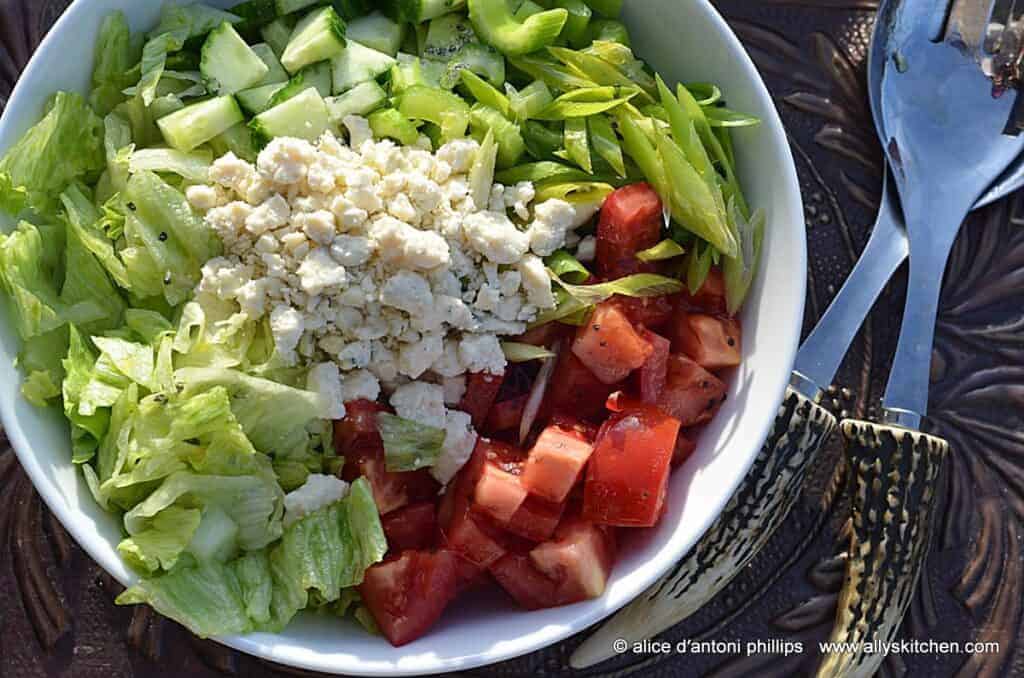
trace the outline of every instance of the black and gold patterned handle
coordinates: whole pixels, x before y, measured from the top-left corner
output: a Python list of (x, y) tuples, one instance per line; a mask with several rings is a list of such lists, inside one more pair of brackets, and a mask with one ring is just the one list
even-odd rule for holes
[(586, 668), (614, 656), (613, 642), (620, 638), (632, 642), (651, 638), (695, 613), (721, 590), (756, 556), (786, 518), (801, 490), (807, 470), (815, 460), (820, 449), (836, 428), (837, 421), (831, 413), (793, 388), (789, 388), (772, 430), (749, 472), (717, 521), (690, 552), (664, 577), (610, 619), (578, 648), (569, 661), (574, 668)]
[(886, 644), (894, 640), (915, 591), (931, 538), (939, 475), (949, 446), (945, 440), (912, 430), (864, 421), (846, 420), (841, 424), (854, 484), (852, 519), (853, 531), (845, 581), (839, 600), (836, 624), (830, 638), (836, 649), (826, 654), (817, 674), (819, 678), (868, 678), (874, 675), (886, 655)]

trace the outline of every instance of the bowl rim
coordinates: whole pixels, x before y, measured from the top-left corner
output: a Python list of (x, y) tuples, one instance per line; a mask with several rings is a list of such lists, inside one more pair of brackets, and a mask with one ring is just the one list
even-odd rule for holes
[[(488, 654), (461, 657), (429, 658), (413, 667), (406, 664), (386, 667), (361, 665), (357, 656), (353, 662), (346, 663), (333, 656), (331, 665), (314, 660), (325, 655), (314, 651), (293, 652), (273, 647), (259, 639), (274, 636), (265, 633), (213, 637), (221, 644), (261, 659), (297, 668), (333, 674), (384, 676), (422, 675), (472, 669), (525, 655), (561, 641), (609, 617), (657, 581), (687, 552), (677, 547), (669, 557), (648, 572), (648, 577), (633, 584), (614, 604), (590, 608), (540, 638), (532, 636), (521, 642), (503, 642), (501, 649)], [(33, 447), (20, 426), (10, 424), (16, 420), (13, 398), (0, 398), (0, 420), (18, 460), (45, 504), (94, 562), (127, 587), (134, 578), (108, 543), (83, 532), (83, 515), (61, 500), (61, 491), (47, 481), (41, 463), (32, 453)], [(765, 82), (736, 34), (709, 0), (691, 0), (695, 9), (701, 11), (712, 24), (728, 55), (742, 70), (743, 77), (764, 109), (762, 131), (772, 136), (782, 149), (779, 183), (785, 188), (782, 205), (799, 209), (802, 201), (796, 166), (783, 124)], [(7, 113), (24, 92), (39, 66), (39, 55), (55, 48), (57, 40), (73, 24), (94, 11), (89, 0), (73, 0), (49, 30), (19, 76), (0, 118), (0, 134), (12, 123)], [(797, 322), (780, 357), (787, 367), (793, 364), (798, 346), (806, 296), (807, 277), (797, 275), (794, 316)], [(702, 536), (719, 516), (754, 461), (755, 451), (726, 492), (720, 494), (714, 510), (706, 513), (707, 518), (698, 533)], [(800, 238), (792, 254), (799, 271), (807, 271), (807, 239)], [(780, 403), (789, 380), (790, 372), (779, 372), (775, 387)], [(757, 440), (766, 440), (774, 417), (766, 415)], [(802, 221), (798, 231), (805, 233), (805, 226)]]

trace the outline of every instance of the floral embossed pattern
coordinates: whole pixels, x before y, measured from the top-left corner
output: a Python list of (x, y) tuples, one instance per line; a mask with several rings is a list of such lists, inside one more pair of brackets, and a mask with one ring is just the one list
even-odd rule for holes
[[(939, 495), (939, 530), (901, 638), (998, 641), (997, 653), (889, 656), (882, 668), (884, 676), (1024, 676), (1024, 330), (1024, 201), (1018, 195), (971, 217), (950, 261), (937, 332), (929, 431), (946, 437), (952, 446)], [(863, 61), (876, 0), (716, 0), (764, 74), (789, 131), (804, 195), (811, 260), (807, 327), (822, 313), (866, 241), (879, 188), (882, 162), (867, 109)], [(0, 676), (72, 676), (76, 678), (262, 676), (296, 674), (194, 638), (146, 609), (117, 609), (112, 602), (120, 588), (86, 557), (44, 507), (0, 435)], [(816, 645), (832, 628), (848, 542), (848, 475), (834, 442), (807, 480), (804, 495), (774, 540), (730, 586), (698, 614), (665, 635), (668, 640), (740, 640), (743, 652), (693, 655), (624, 656), (590, 672), (594, 675), (691, 676), (787, 676), (811, 674), (817, 665)], [(870, 413), (882, 390), (898, 330), (904, 282), (899, 276), (877, 305), (832, 391), (832, 407), (859, 415)], [(0, 107), (5, 103), (19, 71), (68, 0), (0, 0)], [(573, 639), (532, 655), (473, 673), (483, 676), (531, 676), (560, 674), (578, 640)], [(747, 643), (771, 638), (804, 645), (805, 653), (785, 655)]]

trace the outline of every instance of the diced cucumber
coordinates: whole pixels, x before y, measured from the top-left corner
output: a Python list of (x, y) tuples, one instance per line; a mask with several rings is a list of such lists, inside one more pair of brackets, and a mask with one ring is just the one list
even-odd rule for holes
[(396, 64), (396, 60), (387, 54), (362, 45), (354, 41), (349, 41), (345, 49), (332, 60), (333, 80), (333, 92), (340, 94), (362, 82), (369, 81), (386, 72)]
[(397, 108), (405, 117), (431, 122), (440, 126), (445, 139), (449, 140), (463, 137), (469, 124), (470, 113), (468, 104), (460, 97), (446, 90), (419, 85), (415, 85), (403, 91), (397, 99)]
[(424, 44), (420, 54), (423, 58), (448, 61), (468, 43), (476, 42), (477, 38), (472, 25), (468, 18), (460, 14), (454, 13), (434, 19), (430, 21)]
[(256, 86), (260, 86), (287, 82), (289, 77), (272, 48), (266, 43), (260, 43), (252, 46), (252, 50), (256, 53), (268, 68), (268, 73)]
[(569, 15), (560, 35), (573, 47), (578, 49), (588, 45), (587, 34), (588, 28), (592, 15), (592, 9), (582, 0), (555, 0), (555, 6), (566, 9)]
[(432, 149), (435, 151), (441, 147), (445, 142), (441, 128), (436, 124), (425, 122), (422, 126), (419, 131), (431, 141)]
[(286, 48), (290, 40), (295, 23), (288, 17), (281, 17), (263, 27), (260, 32), (263, 39), (271, 48), (278, 57), (282, 55)]
[(327, 105), (315, 88), (311, 87), (301, 93), (255, 117), (250, 123), (257, 145), (263, 145), (275, 137), (295, 137), (313, 141), (320, 137), (328, 128), (329, 120)]
[(620, 16), (624, 2), (624, 0), (586, 0), (586, 4), (595, 12), (605, 17), (614, 19)]
[(233, 96), (222, 96), (192, 105), (159, 119), (157, 124), (167, 144), (178, 150), (189, 152), (244, 120), (244, 116)]
[(478, 103), (473, 106), (470, 112), (470, 122), (475, 138), (482, 139), (488, 130), (492, 131), (499, 148), (497, 166), (502, 169), (514, 166), (520, 160), (526, 149), (519, 127), (514, 123), (506, 119), (499, 111)]
[(267, 108), (271, 108), (281, 104), (299, 94), (312, 86), (323, 97), (329, 96), (331, 92), (331, 71), (330, 62), (324, 61), (306, 67), (292, 78), (287, 85), (274, 94), (273, 98), (267, 103)]
[(415, 55), (422, 54), (429, 28), (429, 23), (421, 23), (419, 24), (414, 24), (416, 40), (416, 45), (414, 50), (402, 50)]
[(384, 89), (373, 79), (359, 84), (339, 96), (326, 99), (331, 124), (339, 124), (346, 115), (358, 115), (363, 116), (383, 106), (387, 100), (387, 95)]
[(245, 112), (251, 115), (257, 115), (271, 107), (271, 102), (276, 94), (287, 87), (288, 83), (272, 83), (274, 84), (265, 85), (240, 92), (236, 94), (236, 98), (239, 104)]
[(221, 94), (230, 94), (250, 88), (263, 80), (269, 74), (269, 68), (252, 48), (248, 46), (231, 24), (226, 22), (210, 32), (202, 48), (200, 66), (200, 71), (211, 89)]
[(436, 18), (459, 9), (466, 5), (466, 0), (392, 0), (395, 10), (394, 12), (400, 20), (416, 24)]
[(242, 18), (242, 22), (236, 25), (236, 29), (243, 34), (248, 34), (273, 21), (277, 16), (275, 0), (248, 0), (230, 8), (229, 12)]
[(252, 132), (248, 125), (243, 121), (210, 140), (208, 144), (214, 153), (215, 157), (219, 157), (230, 151), (240, 158), (254, 163), (257, 158), (259, 152), (254, 142)]
[(518, 122), (521, 123), (535, 116), (553, 102), (554, 98), (548, 86), (542, 81), (536, 80), (521, 90), (510, 95), (510, 109)]
[(591, 43), (598, 41), (606, 41), (619, 43), (628, 47), (631, 43), (630, 37), (625, 25), (619, 21), (611, 19), (594, 19), (589, 24), (587, 33), (586, 42)]
[(468, 0), (469, 14), (475, 31), (485, 43), (492, 45), (504, 54), (514, 56), (521, 55), (536, 51), (555, 42), (561, 32), (568, 18), (568, 12), (562, 8), (547, 10), (520, 20), (514, 17), (507, 3), (503, 0)]
[(371, 11), (374, 0), (333, 0), (332, 4), (337, 12), (344, 20), (348, 21), (367, 14)]
[(347, 28), (347, 39), (361, 44), (394, 57), (397, 53), (404, 39), (406, 31), (406, 24), (401, 24), (393, 21), (379, 12), (374, 13), (349, 21)]
[(469, 70), (483, 77), (494, 86), (499, 87), (505, 82), (506, 74), (506, 66), (504, 57), (492, 47), (483, 45), (479, 43), (470, 43), (463, 46), (448, 63), (445, 73), (441, 80), (441, 85), (449, 89), (455, 86), (460, 80), (460, 71)]
[(293, 13), (312, 6), (318, 4), (321, 0), (275, 0), (278, 15), (284, 15)]
[(368, 118), (368, 122), (375, 138), (391, 138), (403, 145), (413, 145), (419, 137), (419, 132), (414, 124), (397, 110), (393, 108), (384, 108), (371, 113)]
[(296, 25), (289, 42), (281, 58), (281, 62), (288, 72), (294, 74), (308, 65), (335, 57), (345, 49), (345, 24), (332, 7), (325, 7), (309, 14)]

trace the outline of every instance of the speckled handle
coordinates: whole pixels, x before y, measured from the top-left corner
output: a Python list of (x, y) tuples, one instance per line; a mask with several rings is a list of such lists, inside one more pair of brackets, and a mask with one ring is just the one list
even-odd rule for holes
[(843, 421), (841, 428), (853, 476), (854, 489), (852, 513), (853, 533), (846, 578), (839, 600), (837, 620), (829, 641), (848, 644), (852, 651), (828, 653), (816, 674), (820, 678), (868, 678), (875, 674), (885, 657), (885, 651), (866, 652), (869, 645), (879, 646), (894, 639), (910, 603), (930, 544), (938, 477), (949, 446), (945, 440), (916, 431), (862, 421)]
[(758, 553), (785, 519), (801, 490), (806, 473), (821, 447), (835, 429), (837, 421), (830, 412), (792, 389), (788, 389), (773, 428), (751, 469), (717, 521), (690, 552), (663, 578), (614, 616), (576, 650), (569, 663), (576, 668), (585, 668), (614, 656), (613, 641), (621, 638), (632, 642), (650, 638), (685, 619), (703, 606), (730, 582)]

